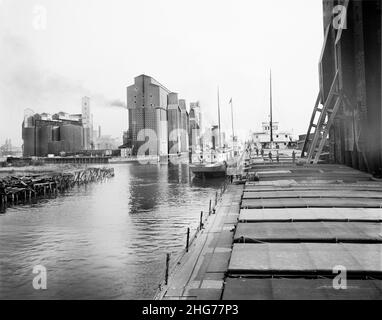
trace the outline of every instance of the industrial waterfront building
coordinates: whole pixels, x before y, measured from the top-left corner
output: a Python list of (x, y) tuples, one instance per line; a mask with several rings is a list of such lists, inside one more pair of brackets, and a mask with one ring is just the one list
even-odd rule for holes
[(82, 122), (80, 121), (58, 118), (47, 119), (43, 120), (40, 114), (36, 114), (25, 120), (22, 128), (23, 148), (23, 153), (24, 157), (34, 156), (41, 157), (45, 157), (51, 154), (58, 155), (62, 152), (77, 152), (83, 149), (83, 131)]
[(167, 111), (168, 115), (168, 135), (169, 143), (168, 141), (169, 154), (179, 154), (181, 151), (181, 112), (179, 104), (178, 95), (177, 93), (170, 93), (168, 97), (168, 107)]
[(84, 97), (82, 101), (82, 107), (86, 114), (69, 114), (62, 111), (52, 115), (47, 113), (35, 114), (29, 114), (25, 116), (22, 127), (23, 151), (23, 157), (29, 157), (33, 156), (40, 157), (46, 157), (49, 155), (60, 155), (64, 153), (75, 153), (84, 150), (88, 150), (92, 149), (92, 121), (90, 113), (90, 98)]
[(179, 106), (181, 114), (181, 122), (180, 126), (181, 130), (181, 152), (184, 153), (189, 152), (189, 129), (190, 131), (189, 124), (189, 114), (187, 110), (186, 103), (185, 99), (180, 99), (179, 102)]
[(129, 127), (126, 142), (131, 147), (133, 155), (167, 156), (169, 154), (178, 154), (184, 152), (188, 152), (190, 123), (189, 122), (189, 115), (187, 111), (185, 100), (179, 99), (177, 93), (172, 92), (153, 78), (146, 75), (141, 75), (135, 78), (133, 85), (127, 87), (127, 104), (129, 121)]
[(146, 155), (168, 155), (168, 135), (167, 116), (168, 96), (170, 91), (150, 76), (143, 75), (136, 77), (133, 85), (127, 88), (127, 105), (129, 116), (129, 135), (132, 141), (133, 154), (138, 154), (141, 148), (147, 140), (150, 142), (147, 149), (141, 149)]
[(85, 150), (87, 150), (92, 149), (93, 133), (93, 125), (92, 116), (90, 112), (90, 98), (88, 97), (83, 97), (82, 100), (82, 115), (79, 115), (82, 120), (83, 130), (83, 146)]
[(203, 147), (202, 126), (202, 119), (201, 110), (199, 102), (195, 102), (190, 104), (189, 121), (189, 126), (190, 130), (189, 135), (189, 144), (193, 151), (201, 151)]

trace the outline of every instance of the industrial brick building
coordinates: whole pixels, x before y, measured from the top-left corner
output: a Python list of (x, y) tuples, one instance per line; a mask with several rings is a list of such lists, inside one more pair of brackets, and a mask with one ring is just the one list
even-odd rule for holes
[(185, 105), (185, 101), (178, 99), (178, 94), (170, 91), (152, 77), (145, 75), (141, 75), (135, 78), (133, 85), (127, 87), (127, 105), (129, 117), (129, 125), (128, 136), (131, 143), (133, 154), (136, 155), (141, 152), (147, 155), (165, 156), (171, 153), (188, 152), (188, 133), (181, 135), (182, 128), (188, 130), (188, 114)]

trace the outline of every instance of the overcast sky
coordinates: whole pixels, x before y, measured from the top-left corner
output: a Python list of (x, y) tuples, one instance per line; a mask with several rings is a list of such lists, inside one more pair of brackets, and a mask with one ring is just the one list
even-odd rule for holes
[(134, 77), (143, 73), (151, 76), (189, 102), (199, 100), (207, 122), (217, 122), (217, 86), (220, 86), (223, 125), (230, 134), (230, 111), (228, 102), (233, 96), (236, 128), (243, 133), (259, 129), (262, 121), (266, 121), (269, 113), (269, 69), (272, 68), (274, 96), (274, 121), (280, 121), (280, 129), (291, 130), (296, 134), (305, 133), (318, 91), (318, 61), (323, 40), (322, 13), (322, 0), (267, 1), (246, 0), (41, 0), (0, 0), (0, 144), (10, 137), (15, 145), (21, 145), (21, 125), (24, 109), (30, 108), (36, 112), (81, 112), (81, 97), (88, 94), (91, 98), (95, 124), (100, 124), (104, 134), (120, 137), (127, 128), (127, 111), (117, 106), (126, 100), (126, 87), (132, 84)]

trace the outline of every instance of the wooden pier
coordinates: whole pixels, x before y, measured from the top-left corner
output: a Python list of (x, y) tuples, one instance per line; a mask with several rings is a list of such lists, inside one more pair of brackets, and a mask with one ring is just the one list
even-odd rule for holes
[[(167, 290), (158, 298), (167, 299), (208, 299), (221, 300), (284, 299), (382, 299), (382, 182), (376, 180), (369, 174), (341, 165), (320, 164), (314, 165), (288, 162), (270, 163), (256, 157), (246, 160), (247, 175), (255, 174), (259, 181), (247, 181), (245, 185), (229, 185), (216, 211), (216, 216), (209, 220), (201, 235), (180, 262), (177, 271), (169, 277)], [(335, 283), (337, 275), (346, 276), (340, 283)]]
[(44, 163), (49, 164), (105, 164), (109, 163), (110, 157), (92, 157), (86, 156), (76, 157), (72, 156), (74, 157), (58, 157), (48, 158), (50, 157), (43, 158)]
[(0, 211), (4, 212), (7, 207), (23, 203), (27, 203), (39, 198), (55, 195), (59, 192), (63, 192), (68, 189), (76, 185), (80, 185), (98, 181), (103, 181), (114, 176), (114, 168), (86, 168), (84, 169), (72, 170), (61, 172), (48, 172), (44, 174), (39, 174), (23, 176), (8, 176), (0, 179)]

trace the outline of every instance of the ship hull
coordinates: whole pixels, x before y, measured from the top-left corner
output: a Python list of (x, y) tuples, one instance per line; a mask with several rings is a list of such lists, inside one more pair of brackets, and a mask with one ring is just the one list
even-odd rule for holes
[(190, 169), (193, 174), (198, 177), (208, 178), (212, 178), (225, 177), (227, 168), (225, 164), (214, 164), (212, 165), (192, 165), (191, 164)]

